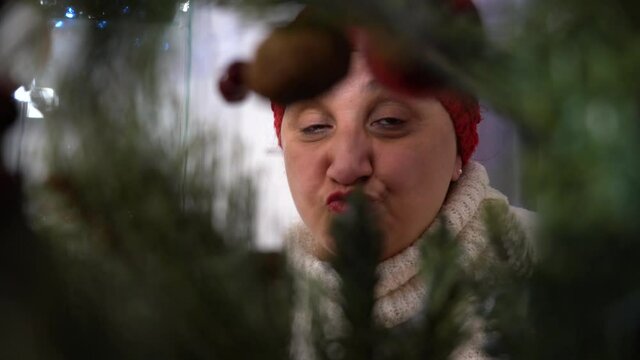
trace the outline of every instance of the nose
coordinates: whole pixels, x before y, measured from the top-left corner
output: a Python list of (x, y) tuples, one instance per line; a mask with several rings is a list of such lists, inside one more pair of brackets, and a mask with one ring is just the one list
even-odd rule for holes
[(349, 186), (364, 182), (372, 175), (373, 169), (372, 158), (373, 158), (371, 141), (364, 130), (356, 127), (351, 129), (338, 129), (334, 135), (330, 145), (330, 163), (327, 172), (327, 176), (333, 181), (341, 185)]

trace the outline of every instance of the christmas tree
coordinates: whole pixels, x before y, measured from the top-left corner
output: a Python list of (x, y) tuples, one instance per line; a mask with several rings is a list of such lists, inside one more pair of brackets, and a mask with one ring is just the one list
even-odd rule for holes
[[(344, 75), (345, 30), (354, 25), (365, 29), (373, 44), (367, 57), (385, 84), (411, 90), (425, 80), (413, 74), (427, 68), (436, 80), (477, 95), (515, 121), (526, 141), (524, 173), (529, 196), (536, 200), (539, 222), (535, 242), (528, 245), (517, 231), (513, 232), (501, 206), (487, 206), (486, 219), (494, 256), (474, 264), (470, 273), (459, 267), (459, 250), (444, 228), (424, 245), (424, 276), (430, 287), (427, 309), (417, 326), (385, 331), (372, 324), (370, 316), (377, 242), (343, 240), (376, 238), (367, 210), (354, 201), (355, 212), (334, 227), (340, 251), (334, 263), (343, 280), (343, 310), (352, 330), (336, 341), (317, 336), (317, 354), (329, 358), (447, 358), (468, 334), (460, 314), (471, 314), (485, 323), (484, 349), (489, 357), (521, 359), (560, 358), (633, 359), (640, 357), (640, 278), (638, 229), (640, 169), (635, 158), (640, 143), (639, 118), (640, 27), (640, 6), (629, 0), (607, 2), (542, 0), (504, 9), (511, 20), (503, 25), (501, 42), (488, 42), (476, 24), (477, 12), (453, 21), (452, 12), (465, 11), (468, 1), (308, 1), (297, 3), (318, 10), (275, 29), (258, 50), (254, 62), (234, 65), (221, 87), (229, 99), (240, 100), (248, 89), (285, 102), (318, 94)], [(197, 146), (178, 141), (179, 153), (168, 151), (156, 121), (165, 101), (155, 79), (163, 31), (181, 4), (177, 1), (70, 1), (8, 2), (3, 9), (25, 2), (42, 13), (30, 20), (45, 35), (54, 12), (87, 19), (86, 37), (75, 59), (75, 72), (61, 75), (60, 104), (47, 113), (48, 152), (46, 181), (27, 185), (5, 168), (0, 171), (2, 210), (0, 233), (0, 312), (2, 316), (0, 351), (1, 358), (287, 358), (293, 290), (282, 254), (258, 253), (251, 249), (252, 180), (240, 173), (234, 187), (221, 192), (221, 176), (214, 163), (195, 157)], [(263, 69), (269, 66), (273, 48), (295, 51), (289, 44), (313, 44), (313, 75), (300, 60), (268, 79)], [(16, 116), (11, 98), (14, 87), (2, 80), (2, 132)], [(246, 0), (232, 3), (238, 10), (257, 14), (289, 2)], [(36, 37), (21, 45), (36, 59), (47, 53), (46, 36)], [(1, 59), (3, 75), (14, 75), (19, 56)], [(186, 176), (209, 169), (210, 176)]]

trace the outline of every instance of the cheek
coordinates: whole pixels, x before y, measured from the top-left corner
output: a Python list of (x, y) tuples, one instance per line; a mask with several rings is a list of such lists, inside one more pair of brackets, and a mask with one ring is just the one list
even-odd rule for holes
[(304, 222), (310, 225), (316, 222), (317, 212), (318, 194), (321, 186), (324, 180), (324, 175), (322, 167), (322, 158), (319, 151), (314, 151), (314, 147), (296, 140), (289, 128), (283, 126), (281, 134), (285, 169), (290, 191), (295, 205)]
[(318, 155), (300, 146), (295, 145), (286, 147), (283, 149), (285, 169), (289, 185), (294, 202), (301, 212), (305, 210), (305, 207), (313, 203), (313, 197), (317, 192), (322, 183), (323, 175)]
[(421, 192), (441, 188), (450, 182), (455, 160), (455, 144), (420, 143), (412, 146), (390, 148), (380, 151), (378, 171), (389, 191), (396, 192)]

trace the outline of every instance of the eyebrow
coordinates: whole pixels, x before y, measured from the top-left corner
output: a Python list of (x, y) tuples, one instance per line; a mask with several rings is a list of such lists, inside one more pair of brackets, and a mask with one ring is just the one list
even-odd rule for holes
[(395, 92), (386, 87), (374, 78), (363, 85), (362, 90), (368, 94), (367, 96), (378, 99), (385, 99), (402, 103), (408, 104), (411, 102), (410, 99), (405, 99), (402, 95)]
[(294, 109), (294, 112), (299, 113), (309, 108), (316, 107), (323, 107), (321, 101), (320, 101), (316, 98), (309, 98), (311, 99), (307, 99), (291, 104), (289, 107)]
[(389, 98), (388, 99), (401, 102), (407, 102), (401, 95), (393, 91), (382, 84), (377, 80), (377, 79), (373, 78), (361, 87), (362, 91), (370, 94), (368, 96)]
[[(362, 85), (361, 90), (366, 92), (374, 96), (378, 96), (382, 95), (387, 96), (395, 100), (395, 98), (391, 92), (374, 78), (369, 80), (369, 81)], [(306, 110), (306, 109), (314, 107), (325, 108), (323, 103), (318, 96), (313, 98), (307, 99), (298, 102), (292, 105), (291, 107), (295, 106), (294, 111), (295, 113), (299, 114)]]
[(285, 126), (292, 126), (298, 122), (300, 114), (311, 108), (324, 108), (323, 104), (315, 98), (303, 100), (290, 105), (289, 106), (289, 115), (293, 114), (287, 118), (293, 117), (292, 121), (287, 121)]
[(373, 77), (370, 81), (363, 86), (363, 89), (367, 91), (374, 92), (385, 91), (386, 89), (374, 78)]

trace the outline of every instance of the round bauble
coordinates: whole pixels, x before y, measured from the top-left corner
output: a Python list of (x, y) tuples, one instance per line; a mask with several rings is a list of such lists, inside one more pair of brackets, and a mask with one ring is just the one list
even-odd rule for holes
[(219, 90), (224, 99), (229, 102), (238, 102), (244, 100), (248, 94), (249, 90), (245, 83), (243, 74), (246, 70), (247, 64), (239, 61), (231, 64), (223, 74), (218, 83)]
[(361, 49), (371, 72), (379, 83), (392, 90), (409, 96), (423, 96), (435, 89), (441, 88), (447, 84), (448, 78), (446, 72), (422, 54), (418, 54), (411, 51), (408, 46), (404, 46), (400, 41), (381, 31), (364, 31), (359, 38), (362, 43)]
[(247, 74), (247, 84), (251, 89), (277, 103), (286, 104), (316, 96), (327, 90), (347, 74), (350, 62), (351, 46), (343, 32), (328, 27), (318, 26), (291, 26), (285, 28), (277, 29), (262, 43), (257, 51), (254, 62), (249, 66)]

